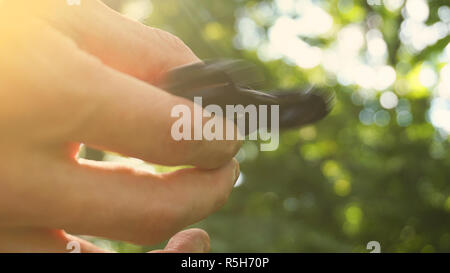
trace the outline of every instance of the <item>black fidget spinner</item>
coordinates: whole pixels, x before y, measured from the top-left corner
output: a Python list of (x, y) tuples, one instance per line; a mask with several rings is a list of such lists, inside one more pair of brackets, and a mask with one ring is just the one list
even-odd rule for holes
[(263, 105), (279, 105), (279, 123), (280, 129), (287, 129), (299, 127), (319, 121), (329, 113), (332, 107), (334, 95), (334, 91), (327, 91), (310, 87), (305, 90), (301, 91), (286, 90), (273, 92), (263, 92), (254, 90), (246, 87), (250, 82), (254, 82), (258, 77), (255, 69), (250, 65), (245, 62), (237, 60), (222, 60), (218, 61), (209, 61), (180, 67), (170, 71), (160, 85), (161, 88), (175, 95), (189, 99), (193, 101), (195, 97), (202, 97), (203, 106), (214, 104), (220, 106), (225, 113), (225, 105), (241, 105), (245, 106), (252, 105), (258, 106)]

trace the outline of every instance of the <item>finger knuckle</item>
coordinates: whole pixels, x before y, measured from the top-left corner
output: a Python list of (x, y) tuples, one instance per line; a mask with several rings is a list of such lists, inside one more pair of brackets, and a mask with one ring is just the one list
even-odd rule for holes
[(183, 41), (178, 37), (166, 31), (156, 28), (151, 28), (152, 32), (158, 39), (158, 40), (162, 41), (166, 43), (166, 45), (173, 47), (175, 49), (186, 49), (187, 47)]

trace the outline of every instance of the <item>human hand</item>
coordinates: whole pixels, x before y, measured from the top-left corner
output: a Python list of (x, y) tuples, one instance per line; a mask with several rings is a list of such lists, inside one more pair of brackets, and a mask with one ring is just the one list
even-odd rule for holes
[[(51, 0), (35, 1), (17, 0), (0, 2), (0, 151), (0, 251), (59, 251), (61, 245), (75, 238), (63, 232), (92, 235), (141, 244), (152, 244), (165, 240), (183, 228), (204, 218), (224, 204), (238, 176), (239, 167), (236, 161), (231, 159), (240, 147), (239, 141), (174, 141), (170, 134), (171, 125), (176, 120), (169, 115), (173, 105), (184, 104), (193, 109), (193, 102), (171, 95), (154, 86), (170, 68), (200, 61), (185, 44), (173, 35), (127, 19), (97, 1), (83, 1), (81, 6), (67, 6), (64, 1)], [(197, 167), (159, 175), (139, 171), (115, 164), (75, 159), (80, 143), (96, 148), (112, 151), (158, 164), (171, 165), (192, 165)], [(82, 251), (89, 251), (92, 246), (83, 242)]]

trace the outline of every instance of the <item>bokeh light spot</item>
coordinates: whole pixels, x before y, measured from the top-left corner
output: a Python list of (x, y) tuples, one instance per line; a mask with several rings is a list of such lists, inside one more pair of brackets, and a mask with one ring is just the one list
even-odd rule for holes
[(380, 97), (380, 103), (383, 108), (388, 109), (392, 109), (396, 107), (398, 103), (398, 96), (391, 91), (387, 91), (389, 92), (384, 92)]
[(390, 113), (385, 110), (380, 110), (375, 113), (375, 118), (374, 116), (375, 122), (378, 126), (383, 127), (388, 125), (390, 121)]
[(338, 179), (340, 180), (335, 181), (334, 185), (334, 189), (335, 193), (339, 196), (344, 197), (350, 194), (351, 190), (351, 184), (348, 180), (342, 179)]

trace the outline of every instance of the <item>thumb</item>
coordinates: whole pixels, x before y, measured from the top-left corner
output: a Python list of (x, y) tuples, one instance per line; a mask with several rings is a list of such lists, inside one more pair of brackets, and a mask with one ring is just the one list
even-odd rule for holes
[(164, 250), (160, 250), (152, 251), (152, 253), (206, 253), (210, 251), (210, 240), (209, 236), (205, 230), (199, 229), (189, 229), (180, 232), (173, 236), (169, 241), (167, 245)]

